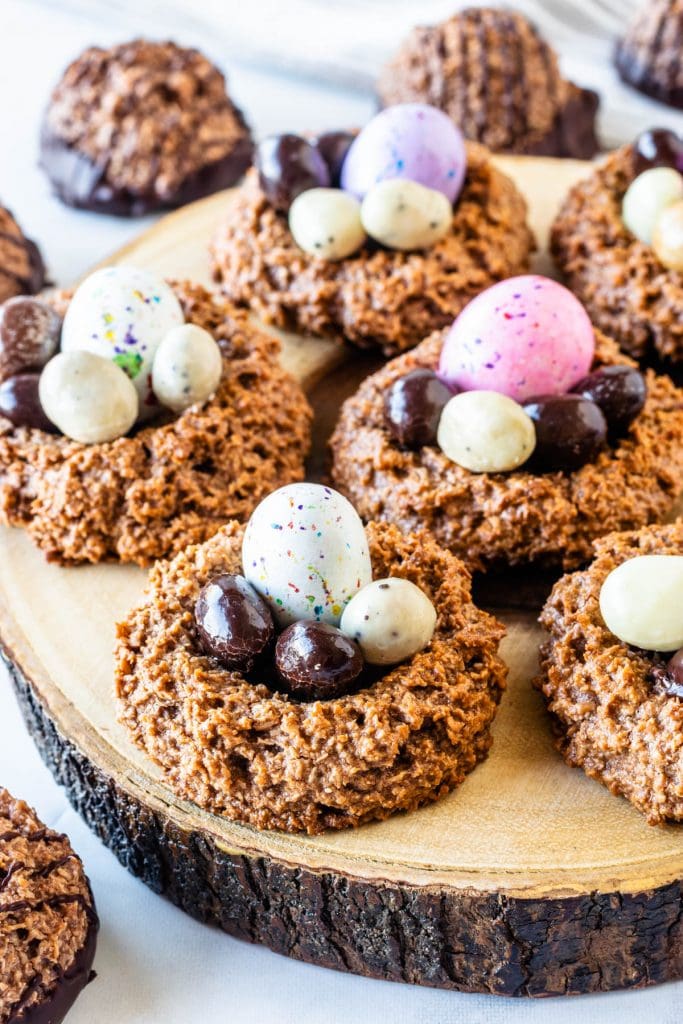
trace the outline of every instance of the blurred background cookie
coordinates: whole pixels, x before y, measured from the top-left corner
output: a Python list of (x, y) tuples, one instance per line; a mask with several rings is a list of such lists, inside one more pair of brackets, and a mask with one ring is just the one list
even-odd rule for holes
[(616, 48), (615, 55), (616, 66), (622, 79), (643, 93), (671, 106), (683, 108), (683, 68), (680, 57), (683, 46), (683, 0), (645, 0)]
[(25, 237), (20, 227), (9, 210), (0, 205), (0, 304), (15, 295), (24, 294), (34, 294), (41, 290), (45, 282), (45, 267), (40, 253), (34, 242)]

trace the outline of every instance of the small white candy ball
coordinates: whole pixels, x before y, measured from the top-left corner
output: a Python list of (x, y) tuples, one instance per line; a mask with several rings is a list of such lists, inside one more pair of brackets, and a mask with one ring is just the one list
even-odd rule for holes
[(67, 437), (85, 444), (104, 443), (123, 436), (131, 429), (138, 416), (139, 398), (134, 384), (122, 369), (106, 358), (83, 350), (57, 354), (43, 369), (39, 383), (39, 397), (46, 415)]
[(644, 172), (634, 179), (624, 196), (622, 206), (622, 219), (626, 227), (643, 243), (651, 245), (655, 226), (661, 212), (668, 206), (683, 198), (683, 176), (673, 168), (655, 167)]
[(614, 569), (606, 578), (600, 591), (600, 610), (607, 628), (623, 642), (649, 651), (670, 652), (679, 650), (683, 645), (683, 556), (647, 555), (632, 558)]
[(340, 627), (343, 632), (358, 643), (367, 663), (382, 665), (395, 664), (410, 657), (428, 645), (434, 633), (437, 618), (436, 611), (431, 601), (421, 589), (408, 580), (392, 577), (373, 581), (361, 589), (351, 600), (342, 614)]
[(155, 354), (152, 372), (152, 386), (157, 399), (165, 406), (178, 413), (195, 404), (206, 401), (216, 390), (221, 379), (223, 364), (220, 348), (210, 333), (195, 324), (185, 324), (174, 328), (166, 334)]
[(447, 403), (442, 412), (437, 433), (437, 443), (445, 455), (452, 461), (473, 472), (490, 473), (511, 471), (526, 462), (533, 452), (536, 442), (535, 428), (532, 420), (519, 404), (507, 396), (496, 392), (483, 390), (463, 392), (454, 396)]
[(428, 248), (444, 237), (451, 228), (453, 217), (452, 206), (444, 194), (413, 181), (396, 178), (382, 181), (373, 186), (364, 198), (361, 208), (361, 222), (367, 234), (388, 247), (400, 250), (411, 250)]
[(361, 247), (365, 239), (365, 235), (360, 216), (360, 205), (357, 199), (348, 193), (332, 188), (313, 188), (300, 193), (291, 205), (289, 213), (289, 227), (296, 243), (304, 251), (330, 261), (338, 261), (352, 255)]

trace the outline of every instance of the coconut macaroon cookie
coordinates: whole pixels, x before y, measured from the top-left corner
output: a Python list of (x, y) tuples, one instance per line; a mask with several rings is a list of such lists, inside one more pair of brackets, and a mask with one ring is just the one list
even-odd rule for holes
[(489, 751), (491, 727), (507, 674), (497, 650), (505, 629), (471, 602), (469, 574), (461, 562), (424, 533), (407, 534), (388, 524), (364, 525), (344, 497), (322, 485), (294, 484), (272, 493), (255, 511), (246, 529), (232, 521), (210, 539), (153, 568), (145, 600), (117, 627), (116, 682), (120, 717), (135, 741), (160, 767), (174, 792), (208, 810), (255, 826), (313, 833), (359, 825), (436, 799), (458, 785)]
[(35, 294), (45, 286), (46, 272), (42, 257), (36, 244), (24, 235), (18, 223), (8, 209), (0, 205), (0, 302), (19, 294)]
[(229, 516), (245, 522), (258, 501), (276, 484), (301, 478), (310, 440), (311, 411), (299, 386), (279, 365), (279, 342), (253, 328), (246, 315), (200, 286), (187, 282), (169, 284), (149, 272), (130, 267), (111, 267), (89, 276), (73, 294), (59, 292), (48, 305), (28, 297), (16, 297), (0, 307), (0, 521), (25, 528), (49, 559), (65, 563), (92, 562), (114, 558), (143, 565), (210, 536)]
[(557, 730), (557, 746), (566, 761), (606, 785), (613, 793), (626, 797), (653, 824), (683, 820), (683, 536), (683, 520), (676, 523), (611, 534), (595, 543), (595, 558), (586, 570), (562, 577), (555, 586), (540, 618), (550, 637), (541, 649), (541, 674), (536, 684), (545, 698)]
[(30, 807), (0, 787), (0, 1024), (59, 1024), (90, 979), (98, 932), (98, 920), (90, 887), (81, 862), (65, 836), (44, 826)]
[(590, 557), (593, 539), (615, 528), (630, 528), (665, 519), (681, 489), (683, 466), (683, 393), (666, 377), (639, 373), (608, 338), (594, 330), (582, 305), (558, 283), (533, 275), (498, 283), (469, 304), (449, 331), (435, 333), (413, 351), (395, 359), (365, 381), (345, 403), (331, 441), (334, 483), (353, 501), (364, 520), (391, 521), (403, 530), (428, 529), (438, 543), (458, 555), (473, 570), (485, 571), (530, 565), (551, 570), (578, 566)]
[(331, 131), (311, 141), (291, 134), (267, 138), (257, 147), (255, 162), (212, 243), (213, 274), (231, 301), (250, 308), (263, 320), (294, 331), (342, 338), (361, 346), (378, 346), (388, 355), (413, 347), (433, 329), (446, 325), (471, 297), (495, 281), (527, 269), (534, 242), (526, 222), (526, 203), (512, 182), (491, 163), (488, 151), (475, 144), (467, 144), (447, 114), (425, 104), (407, 104), (388, 108), (368, 123), (358, 135)]
[(683, 363), (683, 141), (671, 131), (661, 129), (644, 132), (635, 142), (612, 153), (571, 190), (553, 226), (551, 237), (552, 255), (569, 286), (584, 303), (596, 325), (616, 341), (624, 351), (644, 362), (661, 362), (678, 377)]

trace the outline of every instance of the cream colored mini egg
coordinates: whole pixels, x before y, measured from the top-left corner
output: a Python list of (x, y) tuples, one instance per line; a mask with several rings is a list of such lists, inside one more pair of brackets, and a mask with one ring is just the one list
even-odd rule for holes
[(433, 604), (424, 592), (412, 582), (401, 578), (391, 577), (372, 581), (353, 597), (343, 612), (340, 627), (343, 632), (358, 643), (366, 661), (372, 664), (385, 665), (395, 664), (409, 658), (429, 644), (435, 630), (437, 615)]
[(300, 193), (291, 205), (289, 213), (289, 227), (296, 243), (303, 251), (330, 261), (338, 261), (352, 255), (361, 247), (365, 239), (365, 233), (361, 222), (359, 202), (355, 197), (339, 189), (327, 188), (313, 188)]
[(683, 556), (663, 555), (645, 555), (635, 557), (619, 565), (605, 579), (600, 592), (600, 610), (606, 626), (617, 637), (625, 643), (650, 651), (673, 652), (683, 647)]
[(641, 241), (648, 245), (652, 244), (655, 227), (660, 214), (667, 207), (678, 201), (683, 199), (683, 176), (673, 168), (663, 167), (654, 167), (637, 176), (625, 193), (622, 204), (622, 219), (626, 227)]
[(445, 236), (451, 228), (453, 216), (452, 206), (444, 194), (413, 181), (396, 178), (382, 181), (373, 186), (364, 198), (361, 208), (361, 222), (367, 234), (387, 247), (400, 250), (411, 250), (428, 248)]
[(462, 392), (449, 400), (442, 411), (437, 434), (437, 443), (447, 458), (468, 470), (479, 473), (493, 473), (514, 470), (528, 460), (535, 448), (536, 438), (533, 421), (518, 403), (505, 395), (492, 391), (482, 390)]
[(653, 234), (652, 245), (656, 256), (667, 269), (678, 271), (683, 271), (683, 199), (663, 209), (658, 217)]
[(138, 416), (139, 398), (134, 384), (122, 369), (105, 357), (84, 351), (60, 352), (43, 369), (39, 383), (39, 396), (44, 412), (65, 436), (85, 444), (104, 443), (123, 436), (131, 429)]
[(204, 402), (215, 393), (221, 378), (223, 365), (220, 348), (210, 333), (195, 324), (185, 324), (174, 328), (166, 334), (155, 354), (152, 371), (152, 388), (159, 402), (178, 414), (194, 404)]

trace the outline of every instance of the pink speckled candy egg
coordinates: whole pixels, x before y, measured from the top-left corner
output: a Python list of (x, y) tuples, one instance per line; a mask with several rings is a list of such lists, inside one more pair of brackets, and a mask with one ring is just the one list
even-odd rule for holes
[(487, 289), (469, 303), (455, 321), (447, 335), (441, 354), (439, 375), (449, 387), (465, 390), (494, 390), (520, 402), (540, 394), (563, 394), (589, 372), (594, 357), (595, 343), (594, 331), (586, 310), (570, 291), (555, 281), (539, 275), (526, 275), (505, 280)]
[(463, 136), (448, 116), (436, 108), (426, 104), (410, 103), (388, 107), (373, 118), (358, 135), (350, 147), (342, 167), (341, 187), (361, 200), (374, 185), (381, 181), (398, 178), (410, 180), (443, 193), (452, 204), (461, 191), (466, 171), (466, 156)]

